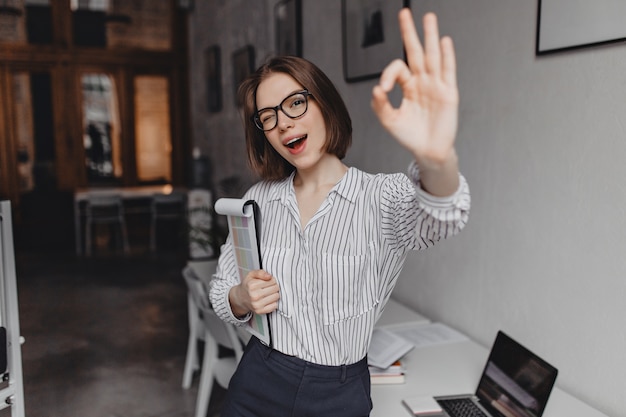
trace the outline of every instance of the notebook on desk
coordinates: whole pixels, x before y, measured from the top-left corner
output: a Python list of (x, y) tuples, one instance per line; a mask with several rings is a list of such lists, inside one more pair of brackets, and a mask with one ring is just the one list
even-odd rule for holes
[[(437, 396), (433, 398), (441, 409), (437, 410), (430, 409), (427, 414), (422, 414), (416, 409), (410, 410), (416, 415), (436, 415), (454, 417), (540, 417), (545, 408), (558, 373), (557, 369), (501, 331), (497, 335), (477, 387), (475, 394)], [(406, 399), (405, 404), (410, 409), (411, 399)]]

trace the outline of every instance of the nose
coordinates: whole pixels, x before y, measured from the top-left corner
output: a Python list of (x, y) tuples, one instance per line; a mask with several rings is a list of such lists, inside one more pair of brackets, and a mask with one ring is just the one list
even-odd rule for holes
[(284, 130), (290, 127), (293, 127), (293, 119), (292, 119), (285, 114), (282, 110), (278, 110), (280, 111), (277, 111), (277, 126), (278, 126), (280, 130)]

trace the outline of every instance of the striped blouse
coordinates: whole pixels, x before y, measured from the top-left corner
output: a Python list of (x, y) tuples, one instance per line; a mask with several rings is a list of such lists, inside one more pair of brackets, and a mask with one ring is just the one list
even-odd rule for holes
[[(469, 186), (461, 175), (459, 189), (450, 197), (434, 197), (420, 188), (418, 166), (412, 162), (407, 175), (401, 174), (369, 174), (352, 167), (334, 187), (306, 226), (302, 230), (293, 184), (293, 175), (284, 181), (256, 183), (245, 195), (244, 199), (253, 199), (259, 204), (261, 213), (261, 255), (264, 268), (277, 279), (280, 289), (278, 308), (269, 315), (273, 346), (277, 350), (313, 363), (335, 366), (354, 363), (366, 356), (373, 328), (392, 292), (409, 250), (425, 249), (439, 240), (457, 234), (467, 222), (470, 205)], [(228, 290), (239, 283), (230, 237), (222, 248), (217, 271), (210, 284), (210, 300), (217, 314), (229, 323), (244, 324), (232, 314), (228, 299)]]

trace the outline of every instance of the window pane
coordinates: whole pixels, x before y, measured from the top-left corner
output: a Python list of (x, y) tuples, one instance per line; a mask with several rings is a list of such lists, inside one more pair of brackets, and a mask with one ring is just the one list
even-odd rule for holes
[(135, 126), (137, 175), (139, 180), (143, 182), (171, 182), (172, 178), (171, 167), (171, 155), (172, 149), (170, 127), (169, 88), (168, 78), (161, 76), (139, 76), (134, 79), (135, 103)]
[(55, 146), (54, 137), (51, 80), (50, 74), (46, 72), (17, 72), (12, 74), (12, 103), (15, 140), (17, 153), (17, 171), (20, 193), (32, 192), (35, 188), (41, 191), (55, 189), (57, 184)]
[(51, 15), (50, 0), (0, 0), (0, 43), (24, 44), (28, 43), (35, 44), (51, 44), (53, 39), (52, 32), (52, 20)]
[(24, 192), (31, 191), (34, 187), (34, 180), (33, 165), (35, 153), (33, 111), (33, 107), (31, 91), (30, 77), (28, 73), (17, 73), (13, 75), (13, 87), (15, 122), (15, 132), (18, 145), (18, 154), (17, 158), (20, 192)]
[(26, 5), (25, 9), (26, 13), (26, 26), (28, 43), (33, 44), (52, 44), (53, 40), (52, 15), (49, 0), (26, 0)]
[(95, 74), (83, 74), (82, 79), (83, 117), (83, 137), (85, 152), (85, 160), (88, 180), (90, 183), (109, 182), (122, 177), (121, 148), (121, 128), (114, 80), (110, 75), (93, 73)]
[(73, 20), (73, 34), (74, 44), (80, 46), (110, 48), (135, 48), (155, 50), (171, 50), (171, 29), (172, 9), (171, 0), (71, 0), (71, 4)]

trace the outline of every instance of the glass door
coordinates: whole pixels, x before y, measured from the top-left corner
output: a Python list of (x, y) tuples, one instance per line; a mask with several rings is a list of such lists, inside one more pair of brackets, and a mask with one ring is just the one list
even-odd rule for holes
[(123, 174), (121, 139), (122, 135), (122, 126), (120, 120), (118, 100), (115, 79), (110, 74), (102, 73), (84, 73), (81, 77), (82, 111), (82, 121), (83, 143), (85, 155), (85, 167), (88, 185), (95, 185), (101, 183), (112, 183), (120, 182)]

